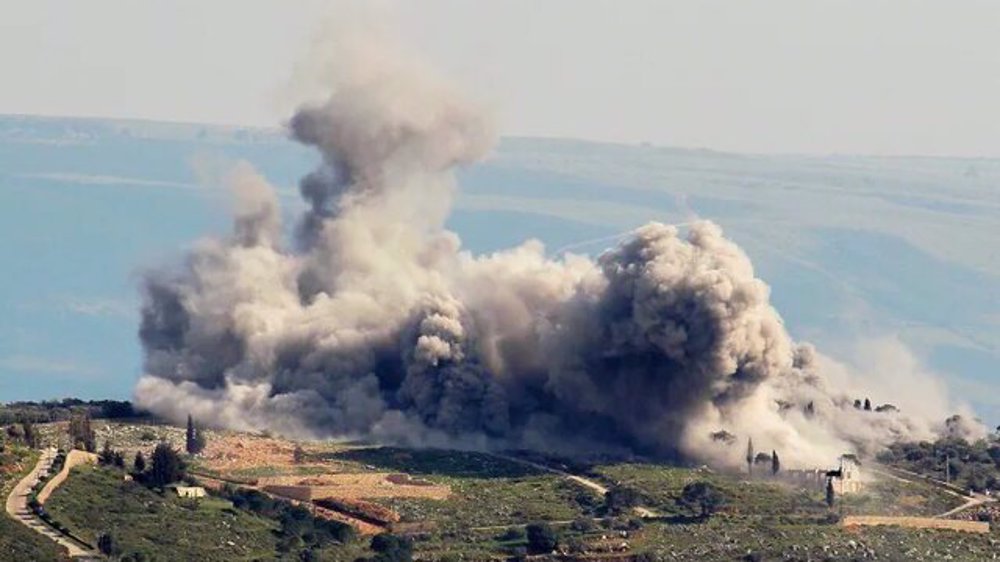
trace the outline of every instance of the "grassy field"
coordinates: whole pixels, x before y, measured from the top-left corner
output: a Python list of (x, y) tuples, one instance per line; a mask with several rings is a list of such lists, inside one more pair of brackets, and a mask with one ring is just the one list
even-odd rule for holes
[(997, 547), (995, 535), (973, 535), (965, 533), (894, 528), (868, 528), (856, 530), (846, 530), (836, 525), (802, 524), (783, 524), (779, 522), (755, 522), (728, 516), (721, 516), (704, 523), (675, 525), (656, 523), (648, 525), (632, 543), (636, 548), (649, 553), (654, 560), (739, 560), (751, 553), (757, 555), (759, 560), (864, 560), (869, 559), (919, 561), (934, 561), (949, 560), (978, 561), (992, 559)]
[[(4, 512), (0, 519), (0, 560), (39, 560), (57, 560), (68, 559), (63, 550), (54, 543), (11, 518)], [(13, 487), (37, 462), (38, 452), (8, 444), (5, 451), (0, 454), (0, 498), (5, 502)]]
[(90, 542), (95, 544), (98, 534), (111, 531), (116, 535), (125, 553), (141, 552), (151, 559), (226, 560), (252, 560), (266, 558), (274, 553), (275, 541), (272, 531), (277, 528), (274, 522), (234, 510), (228, 502), (209, 498), (200, 501), (184, 500), (160, 495), (136, 483), (122, 481), (122, 472), (87, 466), (75, 469), (66, 483), (53, 494), (45, 506), (53, 517)]
[(886, 477), (868, 485), (864, 494), (844, 496), (841, 508), (844, 514), (861, 515), (928, 516), (933, 516), (945, 512), (962, 504), (964, 500), (937, 487), (920, 482), (905, 482)]
[(590, 491), (561, 477), (525, 465), (482, 453), (435, 450), (406, 450), (388, 447), (349, 450), (336, 453), (330, 457), (343, 461), (347, 460), (379, 470), (405, 472), (434, 483), (450, 486), (453, 493), (447, 500), (430, 500), (397, 498), (376, 500), (381, 504), (396, 510), (404, 522), (431, 522), (439, 532), (448, 533), (475, 527), (512, 525), (533, 521), (568, 521), (581, 516), (593, 515), (587, 504), (595, 505), (601, 501)]

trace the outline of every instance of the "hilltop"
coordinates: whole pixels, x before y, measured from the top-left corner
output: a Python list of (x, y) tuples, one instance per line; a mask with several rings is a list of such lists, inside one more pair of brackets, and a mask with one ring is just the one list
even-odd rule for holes
[[(132, 560), (190, 559), (217, 560), (299, 559), (346, 560), (390, 555), (370, 550), (387, 546), (372, 536), (399, 537), (400, 550), (385, 560), (517, 560), (657, 560), (884, 559), (939, 560), (947, 553), (957, 560), (978, 560), (994, 551), (997, 530), (984, 534), (899, 527), (842, 527), (841, 520), (850, 514), (934, 517), (966, 505), (965, 491), (935, 483), (936, 473), (906, 475), (903, 470), (921, 470), (918, 462), (894, 460), (896, 455), (906, 458), (906, 448), (887, 449), (878, 462), (864, 460), (865, 488), (861, 494), (838, 496), (832, 510), (826, 504), (822, 488), (796, 485), (764, 475), (751, 479), (742, 474), (639, 458), (564, 459), (517, 451), (502, 453), (398, 448), (359, 443), (292, 441), (264, 434), (202, 429), (207, 445), (199, 454), (185, 457), (188, 481), (209, 490), (206, 498), (185, 499), (170, 490), (149, 487), (130, 477), (134, 455), (141, 450), (148, 460), (159, 442), (183, 452), (186, 429), (148, 420), (95, 420), (90, 420), (99, 446), (106, 442), (125, 459), (123, 466), (77, 465), (45, 503), (46, 516), (86, 543), (95, 545), (102, 534), (114, 534), (118, 550)], [(959, 484), (973, 481), (984, 471), (1000, 475), (989, 453), (999, 448), (993, 440), (976, 444), (950, 443), (956, 458), (953, 476)], [(37, 456), (8, 435), (5, 465), (13, 475), (23, 474)], [(37, 424), (40, 445), (68, 446), (67, 422)], [(12, 523), (13, 536), (29, 536), (40, 560), (57, 557), (51, 545)], [(947, 515), (953, 519), (990, 519), (992, 511), (974, 508)], [(712, 496), (691, 496), (687, 488), (706, 485)]]

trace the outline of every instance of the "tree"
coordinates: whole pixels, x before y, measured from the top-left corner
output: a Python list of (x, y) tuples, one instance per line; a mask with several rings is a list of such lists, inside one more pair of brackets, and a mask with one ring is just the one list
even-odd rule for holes
[(155, 448), (152, 456), (150, 469), (147, 480), (147, 484), (152, 487), (163, 487), (171, 483), (181, 480), (184, 476), (184, 469), (183, 462), (177, 452), (166, 443), (160, 443)]
[(101, 451), (98, 456), (98, 460), (99, 464), (104, 465), (109, 465), (113, 463), (114, 457), (114, 452), (111, 447), (110, 440), (105, 440), (104, 445)]
[(855, 399), (853, 404), (855, 409), (859, 409), (860, 410), (862, 406), (862, 403), (860, 399)]
[(549, 553), (556, 549), (558, 545), (558, 537), (548, 523), (542, 522), (529, 524), (526, 528), (526, 533), (529, 551), (536, 553)]
[(726, 498), (720, 489), (708, 482), (699, 481), (687, 484), (683, 489), (681, 496), (678, 501), (681, 505), (698, 514), (701, 518), (706, 518), (714, 513), (726, 503)]
[(755, 457), (752, 442), (752, 438), (748, 438), (748, 442), (746, 456), (746, 460), (748, 467), (748, 473), (752, 478), (752, 472), (753, 462)]
[(34, 429), (33, 425), (30, 420), (25, 420), (22, 424), (22, 430), (23, 440), (26, 446), (30, 448), (37, 448), (39, 444), (38, 436)]
[(206, 442), (203, 432), (199, 430), (196, 426), (192, 416), (189, 413), (187, 422), (186, 439), (186, 450), (189, 455), (194, 455), (198, 454), (204, 450)]
[(189, 413), (187, 418), (186, 439), (185, 443), (188, 454), (195, 454), (195, 443), (196, 431), (192, 415)]
[(305, 452), (301, 445), (297, 444), (296, 445), (293, 451), (293, 462), (296, 464), (300, 464), (304, 462), (305, 458)]
[(835, 498), (835, 494), (832, 477), (827, 479), (826, 496), (826, 502), (828, 507), (832, 508), (834, 504)]
[(871, 411), (872, 407), (871, 402), (869, 398), (865, 398), (864, 403), (863, 409), (866, 411)]
[(772, 463), (771, 470), (773, 475), (777, 475), (780, 470), (780, 461), (776, 451), (773, 450), (771, 455)]
[(613, 514), (629, 510), (638, 505), (640, 499), (639, 494), (634, 488), (616, 485), (611, 487), (605, 495), (605, 500), (604, 507), (607, 512)]
[(85, 411), (74, 414), (71, 418), (68, 427), (70, 442), (72, 447), (83, 449), (89, 452), (94, 452), (96, 449), (96, 437), (92, 426), (89, 412)]
[(116, 537), (110, 532), (105, 532), (100, 535), (97, 540), (97, 545), (100, 552), (110, 558), (121, 554), (121, 550)]
[(143, 451), (137, 451), (133, 463), (133, 472), (137, 474), (142, 474), (146, 469), (146, 460), (142, 452)]
[(408, 562), (412, 560), (412, 544), (408, 538), (386, 533), (373, 536), (370, 545), (372, 550), (376, 552), (377, 556), (373, 560), (376, 562)]

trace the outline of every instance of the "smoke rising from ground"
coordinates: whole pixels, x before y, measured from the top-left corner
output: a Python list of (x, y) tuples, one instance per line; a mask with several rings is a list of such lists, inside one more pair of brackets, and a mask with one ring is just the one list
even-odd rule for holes
[(537, 241), (483, 257), (463, 252), (458, 237), (444, 229), (455, 188), (453, 168), (478, 161), (490, 150), (494, 137), (489, 119), (445, 80), (397, 53), (363, 43), (344, 50), (346, 59), (334, 62), (332, 93), (326, 100), (302, 107), (290, 121), (291, 137), (318, 150), (323, 163), (300, 181), (300, 192), (308, 208), (296, 224), (284, 229), (275, 191), (247, 165), (240, 165), (228, 178), (236, 197), (233, 229), (228, 238), (203, 240), (179, 263), (146, 274), (140, 336), (145, 352), (145, 373), (134, 390), (139, 405), (177, 420), (189, 414), (212, 425), (323, 438), (363, 437), (391, 443), (469, 447), (524, 447), (566, 452), (635, 451), (731, 463), (740, 462), (744, 449), (720, 439), (720, 430), (780, 451), (787, 465), (827, 463), (846, 450), (868, 450), (897, 438), (930, 438), (936, 429), (927, 416), (856, 410), (843, 385), (829, 386), (813, 348), (793, 343), (746, 255), (711, 222), (694, 223), (685, 233), (665, 224), (649, 223), (595, 261), (578, 255), (549, 260)]

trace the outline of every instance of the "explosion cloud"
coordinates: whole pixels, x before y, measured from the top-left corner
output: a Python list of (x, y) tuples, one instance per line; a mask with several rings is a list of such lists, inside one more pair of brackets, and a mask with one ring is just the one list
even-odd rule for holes
[(536, 241), (484, 257), (462, 251), (458, 237), (443, 228), (455, 189), (453, 168), (482, 159), (493, 143), (490, 120), (446, 82), (413, 61), (365, 45), (337, 64), (333, 92), (325, 102), (302, 107), (290, 121), (291, 137), (320, 151), (323, 164), (302, 179), (299, 190), (308, 207), (286, 241), (275, 191), (246, 164), (229, 177), (237, 198), (232, 235), (199, 242), (180, 264), (146, 274), (140, 336), (145, 352), (145, 372), (135, 391), (138, 404), (162, 415), (182, 420), (189, 412), (213, 425), (322, 438), (363, 437), (391, 443), (481, 448), (525, 447), (566, 452), (636, 451), (736, 464), (744, 451), (718, 437), (725, 431), (780, 450), (786, 464), (828, 462), (844, 451), (865, 450), (894, 439), (931, 436), (932, 423), (899, 412), (857, 412), (846, 394), (831, 388), (818, 371), (813, 349), (793, 343), (746, 255), (712, 222), (696, 222), (685, 232), (661, 223), (647, 224), (595, 261), (577, 255), (550, 260)]

